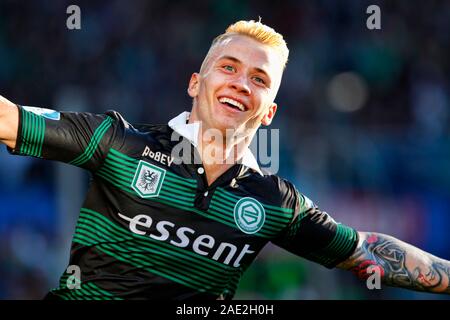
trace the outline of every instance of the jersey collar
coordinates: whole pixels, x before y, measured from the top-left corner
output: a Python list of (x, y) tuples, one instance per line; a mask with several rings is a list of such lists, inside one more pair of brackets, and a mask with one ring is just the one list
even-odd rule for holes
[[(198, 133), (200, 128), (200, 124), (198, 122), (189, 124), (188, 122), (190, 114), (190, 112), (185, 111), (169, 121), (168, 125), (176, 132), (187, 139), (197, 148), (198, 144)], [(256, 159), (253, 154), (248, 147), (242, 158), (241, 163), (246, 166), (256, 171), (261, 175), (263, 174), (258, 164)]]

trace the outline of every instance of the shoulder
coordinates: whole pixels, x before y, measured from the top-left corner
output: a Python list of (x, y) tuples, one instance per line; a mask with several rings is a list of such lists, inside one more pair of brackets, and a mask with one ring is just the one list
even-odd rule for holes
[(252, 177), (255, 183), (261, 184), (273, 190), (277, 190), (278, 192), (283, 193), (290, 192), (293, 187), (295, 189), (295, 185), (288, 180), (282, 177), (268, 172), (263, 169), (262, 171), (262, 175), (251, 169), (249, 169), (253, 172)]
[(173, 143), (173, 129), (167, 124), (154, 124), (129, 122), (122, 114), (114, 110), (109, 110), (104, 114), (106, 115), (114, 120), (114, 130), (113, 135), (115, 148), (124, 149), (134, 149), (132, 148), (141, 149), (149, 146), (152, 150), (171, 150)]
[(167, 124), (158, 124), (136, 123), (132, 123), (126, 120), (123, 115), (118, 112), (114, 110), (109, 110), (104, 113), (110, 117), (117, 122), (119, 126), (123, 127), (126, 130), (140, 134), (151, 135), (157, 137), (166, 137), (166, 136), (170, 137), (173, 131)]
[(246, 184), (251, 190), (260, 194), (267, 202), (279, 204), (283, 207), (288, 208), (295, 208), (298, 200), (298, 192), (294, 184), (286, 179), (276, 175), (268, 173), (262, 170), (263, 175), (260, 174), (252, 169), (248, 169), (251, 173), (246, 180)]

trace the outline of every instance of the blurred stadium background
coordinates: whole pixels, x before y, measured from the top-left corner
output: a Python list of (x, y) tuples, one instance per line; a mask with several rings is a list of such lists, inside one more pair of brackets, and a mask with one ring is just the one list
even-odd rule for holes
[[(444, 258), (450, 259), (450, 105), (449, 87), (450, 1), (283, 1), (276, 3), (257, 1), (106, 1), (24, 1), (0, 0), (0, 94), (19, 104), (47, 107), (62, 110), (101, 112), (111, 109), (119, 111), (131, 122), (165, 123), (179, 112), (191, 108), (186, 89), (191, 72), (197, 71), (212, 39), (235, 20), (261, 18), (284, 35), (291, 50), (290, 59), (278, 97), (279, 111), (272, 128), (280, 128), (281, 161), (279, 174), (293, 181), (297, 187), (337, 220), (364, 231), (375, 231), (390, 234)], [(68, 261), (70, 241), (89, 176), (81, 170), (65, 165), (36, 159), (10, 156), (0, 148), (0, 299), (39, 299), (56, 284)], [(370, 291), (350, 273), (339, 270), (329, 270), (284, 252), (269, 245), (245, 275), (235, 298), (240, 299), (449, 299), (444, 296), (418, 293), (391, 288)], [(81, 7), (82, 30), (70, 31), (66, 28), (66, 7), (74, 3)], [(366, 28), (366, 7), (371, 4), (380, 5), (382, 29), (371, 31)]]

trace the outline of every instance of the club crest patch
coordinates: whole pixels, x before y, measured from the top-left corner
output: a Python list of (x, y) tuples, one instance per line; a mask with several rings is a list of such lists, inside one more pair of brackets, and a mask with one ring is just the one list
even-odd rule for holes
[(137, 192), (140, 197), (145, 198), (157, 197), (159, 195), (162, 185), (165, 176), (166, 170), (163, 169), (149, 163), (141, 160), (138, 165), (131, 187)]
[(266, 217), (264, 208), (261, 203), (254, 199), (250, 197), (246, 197), (239, 200), (236, 204), (234, 208), (234, 219), (236, 224), (241, 231), (248, 234), (253, 234), (259, 231), (262, 227), (265, 221), (265, 217)]

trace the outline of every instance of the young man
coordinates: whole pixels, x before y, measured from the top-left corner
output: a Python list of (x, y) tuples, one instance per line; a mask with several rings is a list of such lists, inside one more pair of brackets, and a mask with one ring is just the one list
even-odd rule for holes
[(89, 170), (92, 174), (92, 181), (75, 230), (69, 265), (80, 267), (81, 275), (78, 283), (67, 282), (69, 274), (62, 275), (59, 287), (49, 293), (48, 298), (77, 299), (201, 299), (232, 298), (241, 276), (267, 242), (271, 242), (295, 254), (330, 268), (337, 267), (353, 271), (363, 279), (372, 270), (380, 272), (384, 284), (422, 291), (449, 293), (450, 263), (394, 238), (376, 233), (359, 232), (335, 221), (296, 189), (289, 181), (262, 172), (248, 147), (259, 126), (270, 124), (278, 108), (274, 102), (288, 57), (288, 49), (282, 36), (260, 22), (240, 21), (228, 27), (227, 32), (215, 39), (198, 73), (192, 74), (187, 91), (193, 100), (192, 110), (181, 114), (165, 125), (132, 126), (114, 111), (99, 115), (84, 113), (60, 113), (52, 110), (18, 106), (3, 98), (0, 102), (0, 140), (9, 147), (11, 153), (61, 161)]

